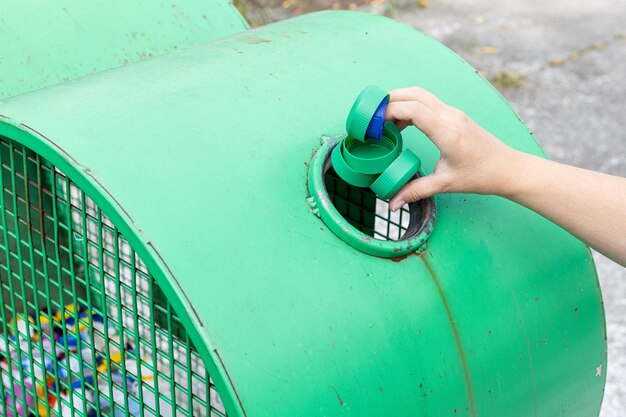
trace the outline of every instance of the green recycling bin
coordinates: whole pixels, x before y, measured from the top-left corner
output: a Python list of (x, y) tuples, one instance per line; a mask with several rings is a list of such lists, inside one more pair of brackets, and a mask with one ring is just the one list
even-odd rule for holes
[[(6, 416), (358, 416), (585, 417), (599, 414), (606, 374), (606, 337), (602, 300), (593, 260), (584, 244), (542, 217), (497, 196), (444, 195), (405, 206), (396, 214), (368, 188), (350, 186), (336, 174), (330, 155), (344, 137), (346, 117), (358, 92), (371, 83), (387, 89), (418, 84), (457, 107), (513, 147), (540, 156), (544, 153), (509, 105), (476, 71), (439, 43), (417, 31), (385, 18), (350, 12), (323, 12), (250, 30), (228, 1), (120, 2), (100, 6), (69, 0), (61, 4), (32, 0), (32, 9), (10, 0), (14, 18), (0, 35), (2, 50), (0, 89), (0, 281), (2, 298), (0, 348), (0, 407)], [(403, 130), (403, 146), (422, 160), (419, 176), (432, 172), (439, 152), (417, 128)]]

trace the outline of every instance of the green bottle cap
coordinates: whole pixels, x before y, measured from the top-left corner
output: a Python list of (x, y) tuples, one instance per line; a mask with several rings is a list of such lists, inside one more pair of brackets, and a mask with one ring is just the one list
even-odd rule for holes
[(360, 141), (364, 141), (368, 127), (378, 108), (382, 102), (388, 99), (388, 93), (380, 88), (375, 86), (368, 86), (359, 94), (350, 111), (347, 119), (346, 128), (348, 135)]
[(342, 152), (343, 147), (342, 143), (338, 143), (333, 150), (331, 156), (331, 163), (337, 175), (347, 183), (357, 187), (368, 187), (373, 183), (377, 176), (375, 175), (364, 174), (356, 171), (349, 166), (344, 159)]
[(388, 200), (394, 196), (417, 172), (421, 165), (421, 160), (411, 151), (406, 149), (389, 166), (371, 185), (370, 189), (376, 193), (381, 199)]
[(387, 122), (384, 126), (382, 140), (367, 139), (364, 141), (360, 141), (348, 136), (342, 141), (344, 159), (351, 168), (356, 171), (365, 174), (381, 174), (398, 156), (402, 148), (402, 137), (399, 131), (393, 122)]

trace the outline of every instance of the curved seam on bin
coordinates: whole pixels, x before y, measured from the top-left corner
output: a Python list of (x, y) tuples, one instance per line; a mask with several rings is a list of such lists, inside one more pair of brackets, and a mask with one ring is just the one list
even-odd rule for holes
[(520, 323), (520, 328), (523, 334), (528, 357), (530, 373), (533, 391), (533, 415), (536, 417), (538, 414), (538, 404), (536, 380), (534, 362), (532, 352), (532, 348), (526, 327), (524, 319), (515, 290), (509, 279), (507, 274), (505, 273), (506, 269), (503, 265), (499, 264), (500, 271), (506, 279), (506, 283), (510, 289), (511, 296), (515, 306), (517, 317)]
[(459, 331), (451, 309), (440, 282), (430, 262), (426, 257), (429, 252), (424, 252), (420, 257), (428, 274), (435, 285), (445, 310), (451, 328), (465, 383), (467, 392), (470, 415), (474, 417), (477, 416), (474, 390), (471, 377), (471, 374), (464, 347), (462, 343)]
[(532, 350), (529, 337), (526, 328), (517, 297), (512, 287), (511, 292), (518, 316), (520, 323), (521, 328), (523, 333), (527, 350), (528, 357), (533, 389), (534, 411), (534, 415), (537, 416), (538, 414), (537, 389), (536, 384), (535, 371), (533, 361)]

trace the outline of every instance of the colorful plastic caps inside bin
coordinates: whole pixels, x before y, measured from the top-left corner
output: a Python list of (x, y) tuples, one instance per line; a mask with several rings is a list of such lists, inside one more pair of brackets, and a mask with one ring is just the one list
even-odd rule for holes
[[(4, 401), (0, 405), (0, 414), (8, 417), (53, 416), (69, 417), (76, 415), (98, 416), (104, 414), (111, 416), (139, 416), (141, 406), (129, 396), (139, 397), (138, 370), (137, 362), (139, 356), (132, 344), (121, 339), (114, 326), (110, 326), (105, 330), (103, 316), (80, 306), (75, 312), (75, 305), (66, 305), (63, 316), (59, 310), (50, 315), (43, 311), (37, 316), (20, 314), (8, 322), (8, 344), (0, 338), (0, 360)], [(140, 373), (143, 386), (151, 385), (154, 378), (148, 362), (142, 357)], [(141, 393), (144, 403), (154, 409), (156, 400), (152, 391), (144, 388)]]

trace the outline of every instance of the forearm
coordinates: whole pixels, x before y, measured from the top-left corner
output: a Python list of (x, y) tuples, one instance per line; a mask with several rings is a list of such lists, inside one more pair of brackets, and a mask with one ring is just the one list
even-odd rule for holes
[(626, 179), (568, 166), (523, 153), (511, 148), (477, 124), (461, 111), (445, 104), (428, 92), (418, 87), (392, 90), (385, 116), (402, 127), (412, 124), (426, 134), (440, 150), (441, 155), (432, 174), (414, 180), (403, 187), (390, 201), (390, 208), (395, 211), (407, 203), (426, 198), (439, 193), (467, 193), (496, 194), (510, 199), (529, 208), (561, 226), (590, 246), (626, 267)]
[(626, 267), (626, 178), (622, 178), (569, 166), (516, 151), (513, 151), (511, 161), (518, 178), (499, 194), (527, 207), (558, 224), (585, 242), (590, 246)]

